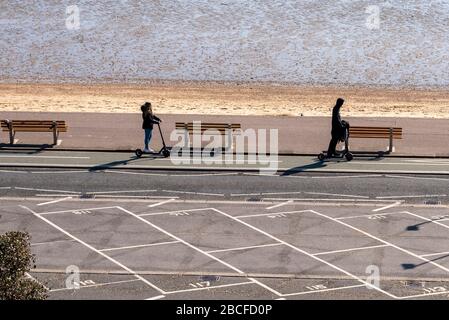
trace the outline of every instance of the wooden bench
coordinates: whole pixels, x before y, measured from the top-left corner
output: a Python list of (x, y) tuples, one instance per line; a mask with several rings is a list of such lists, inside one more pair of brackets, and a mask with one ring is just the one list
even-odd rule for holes
[(14, 140), (16, 132), (53, 132), (53, 145), (57, 145), (58, 141), (58, 137), (60, 132), (67, 132), (68, 128), (65, 121), (37, 120), (1, 120), (1, 127), (4, 132), (9, 131), (10, 143), (11, 145), (14, 144)]
[(227, 136), (228, 143), (227, 148), (232, 147), (232, 137), (236, 132), (240, 132), (241, 128), (241, 124), (233, 123), (217, 123), (199, 122), (190, 122), (186, 123), (182, 122), (176, 122), (175, 126), (176, 130), (183, 130), (186, 136), (185, 141), (188, 141), (188, 134), (193, 135), (195, 128), (201, 128), (201, 134), (203, 134), (209, 130), (216, 132), (218, 131), (222, 136), (228, 135)]
[(360, 138), (383, 139), (389, 139), (389, 147), (387, 152), (389, 153), (393, 152), (393, 139), (402, 139), (402, 128), (386, 127), (372, 127), (354, 126), (350, 126), (349, 131), (349, 139), (356, 138)]

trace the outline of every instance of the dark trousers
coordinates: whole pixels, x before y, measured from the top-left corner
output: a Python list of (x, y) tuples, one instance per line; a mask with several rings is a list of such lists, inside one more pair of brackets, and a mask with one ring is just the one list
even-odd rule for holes
[(340, 139), (340, 137), (339, 136), (335, 136), (333, 135), (329, 144), (328, 151), (327, 150), (327, 155), (328, 157), (332, 157), (336, 152), (336, 147)]

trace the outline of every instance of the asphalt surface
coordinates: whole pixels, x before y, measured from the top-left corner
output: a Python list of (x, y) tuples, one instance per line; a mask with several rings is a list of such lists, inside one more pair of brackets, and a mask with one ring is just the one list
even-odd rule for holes
[[(385, 173), (353, 173), (285, 172), (266, 176), (253, 172), (135, 170), (31, 168), (2, 167), (0, 171), (0, 231), (25, 230), (32, 234), (32, 249), (37, 258), (37, 268), (30, 274), (51, 288), (50, 299), (357, 299), (445, 299), (449, 297), (448, 178), (444, 175), (405, 175)], [(70, 265), (80, 269), (79, 289), (68, 288), (66, 271)]]
[(136, 157), (133, 152), (104, 152), (29, 150), (1, 150), (0, 155), (0, 167), (49, 168), (67, 168), (86, 169), (93, 171), (108, 169), (112, 170), (117, 169), (176, 170), (239, 171), (269, 174), (282, 172), (286, 175), (302, 172), (362, 173), (394, 173), (427, 174), (449, 175), (449, 158), (405, 158), (381, 157), (377, 155), (365, 156), (355, 156), (354, 160), (349, 162), (343, 159), (337, 159), (326, 161), (318, 161), (317, 156), (280, 156), (276, 155), (266, 156), (255, 155), (249, 156), (244, 156), (240, 159), (235, 155), (218, 155), (211, 157), (209, 153), (201, 153), (178, 155), (174, 153), (168, 158), (151, 155), (146, 155), (141, 158)]

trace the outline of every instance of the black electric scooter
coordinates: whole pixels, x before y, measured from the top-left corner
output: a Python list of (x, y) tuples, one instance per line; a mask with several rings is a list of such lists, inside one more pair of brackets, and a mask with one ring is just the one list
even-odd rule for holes
[(136, 148), (135, 153), (138, 158), (142, 157), (143, 154), (160, 155), (161, 155), (166, 158), (170, 156), (170, 151), (167, 147), (165, 143), (164, 137), (161, 130), (159, 121), (157, 123), (162, 141), (163, 145), (163, 147), (158, 151), (160, 152), (145, 152), (141, 149), (137, 149)]
[(349, 150), (349, 125), (348, 123), (345, 127), (345, 134), (343, 138), (340, 141), (345, 143), (345, 147), (343, 151), (336, 156), (332, 155), (332, 157), (328, 158), (327, 157), (327, 151), (324, 151), (318, 155), (318, 159), (321, 161), (336, 159), (341, 159), (346, 158), (347, 162), (353, 160), (353, 155)]

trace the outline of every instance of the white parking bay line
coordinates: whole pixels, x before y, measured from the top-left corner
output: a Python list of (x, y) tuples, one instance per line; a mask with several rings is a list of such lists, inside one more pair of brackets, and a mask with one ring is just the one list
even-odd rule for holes
[(149, 244), (138, 245), (121, 247), (111, 248), (105, 249), (101, 249), (98, 251), (104, 252), (120, 250), (129, 249), (141, 248), (148, 247), (164, 245), (170, 244), (179, 243), (179, 241), (168, 241), (164, 242), (161, 242)]
[(330, 251), (325, 252), (321, 252), (313, 254), (314, 256), (331, 254), (338, 253), (339, 253), (364, 250), (371, 249), (386, 247), (389, 247), (389, 245), (385, 244), (381, 244), (383, 245), (379, 245), (371, 246), (361, 247), (346, 249)]
[(373, 212), (377, 212), (385, 210), (396, 206), (401, 204), (401, 201), (397, 201), (399, 202), (396, 202), (392, 204), (379, 208), (372, 210)]
[(355, 285), (340, 287), (332, 288), (317, 290), (310, 291), (304, 292), (293, 293), (287, 294), (283, 294), (284, 297), (295, 296), (300, 295), (311, 294), (315, 293), (326, 292), (342, 290), (357, 288), (362, 287), (366, 287), (366, 285), (362, 284), (357, 284), (359, 285)]
[(269, 210), (283, 206), (293, 203), (293, 200), (289, 200), (289, 201), (284, 202), (265, 208), (268, 210)]
[[(348, 271), (337, 266), (327, 261), (315, 256), (310, 253), (295, 246), (274, 236), (271, 234), (248, 223), (217, 209), (212, 209), (215, 211), (254, 230), (278, 242), (282, 243), (287, 246), (294, 250), (310, 257), (336, 270), (341, 272), (367, 286), (387, 295), (388, 296), (396, 299), (396, 296), (372, 284), (353, 274)], [(308, 210), (308, 211), (316, 213), (316, 212), (312, 210)]]
[(147, 300), (158, 300), (166, 297), (163, 295), (157, 295), (159, 296), (155, 296), (150, 298), (144, 299)]
[[(185, 245), (192, 249), (225, 266), (241, 274), (245, 273), (243, 271), (228, 263), (208, 253), (203, 250), (180, 238), (158, 226), (146, 220), (132, 212), (121, 207), (117, 207), (126, 213), (134, 217), (156, 229), (161, 232), (176, 240), (181, 242)], [(255, 283), (273, 293), (278, 296), (282, 296), (282, 294), (270, 287), (253, 278), (248, 278), (251, 282)], [(214, 210), (218, 212), (215, 208)]]
[(151, 208), (153, 207), (156, 207), (161, 205), (175, 201), (177, 199), (172, 198), (161, 202), (149, 205), (147, 206)]
[(70, 196), (68, 197), (67, 197), (51, 201), (37, 204), (37, 206), (41, 206), (45, 205), (52, 204), (60, 202), (71, 199), (73, 198)]
[(223, 249), (217, 250), (207, 251), (207, 253), (216, 253), (232, 251), (237, 251), (253, 249), (268, 247), (284, 245), (281, 243), (272, 243), (274, 244), (258, 245), (252, 246), (242, 247), (227, 249)]
[(115, 264), (127, 271), (130, 274), (134, 276), (162, 294), (166, 293), (161, 289), (141, 276), (131, 269), (109, 256), (83, 241), (71, 234), (67, 231), (57, 225), (29, 208), (21, 205), (22, 208), (31, 213), (36, 217), (42, 220), (48, 224), (76, 241), (110, 261)]

